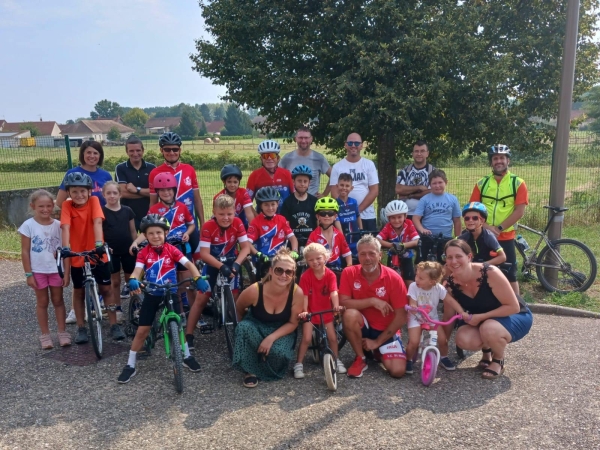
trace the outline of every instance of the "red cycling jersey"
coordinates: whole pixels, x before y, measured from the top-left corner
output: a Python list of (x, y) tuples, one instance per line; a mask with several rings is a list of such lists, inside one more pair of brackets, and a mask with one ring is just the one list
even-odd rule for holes
[[(166, 242), (162, 247), (162, 251), (158, 253), (155, 248), (149, 245), (143, 248), (138, 254), (136, 260), (136, 267), (145, 269), (145, 278), (152, 283), (160, 284), (164, 284), (168, 282), (177, 283), (176, 266), (177, 263), (184, 265), (189, 261), (180, 250)], [(163, 290), (151, 289), (151, 294), (160, 295)], [(172, 292), (177, 292), (177, 287), (171, 289)]]
[[(244, 188), (238, 188), (235, 194), (235, 215), (241, 219), (245, 227), (247, 228), (249, 224), (245, 213), (244, 208), (253, 206), (252, 201), (249, 195), (247, 190)], [(213, 201), (219, 196), (224, 194), (229, 195), (224, 188), (214, 196)]]
[(200, 248), (209, 248), (211, 256), (216, 258), (223, 257), (229, 257), (237, 255), (236, 246), (237, 242), (242, 243), (248, 240), (245, 228), (241, 220), (236, 217), (233, 221), (232, 225), (225, 229), (219, 226), (215, 218), (210, 219), (202, 226), (200, 240)]
[(174, 205), (171, 208), (160, 201), (149, 208), (148, 214), (158, 214), (164, 217), (169, 221), (170, 227), (167, 237), (173, 237), (180, 238), (187, 229), (187, 225), (195, 223), (191, 214), (187, 208), (183, 203), (176, 201)]
[(321, 244), (332, 253), (327, 263), (336, 266), (341, 266), (341, 257), (350, 256), (352, 253), (342, 233), (334, 227), (333, 230), (333, 248), (330, 248), (328, 241), (322, 233), (322, 229), (319, 225), (310, 235), (307, 242), (307, 245), (313, 242)]
[(181, 202), (187, 207), (194, 218), (196, 218), (196, 214), (194, 206), (194, 191), (199, 189), (196, 173), (194, 169), (190, 164), (180, 163), (174, 168), (164, 163), (151, 171), (148, 179), (149, 183), (149, 189), (151, 194), (155, 194), (156, 192), (154, 188), (154, 178), (161, 173), (169, 173), (175, 176), (177, 183), (177, 189), (176, 200)]
[(279, 204), (280, 208), (285, 199), (294, 191), (293, 181), (289, 170), (278, 167), (272, 176), (263, 166), (250, 174), (247, 183), (247, 188), (249, 196), (253, 199), (259, 188), (266, 187), (275, 187), (279, 192), (281, 197)]
[(259, 213), (252, 221), (248, 230), (248, 238), (258, 251), (269, 256), (274, 256), (281, 246), (282, 247), (287, 239), (294, 235), (288, 221), (282, 216), (277, 214), (271, 218), (266, 218), (263, 213)]

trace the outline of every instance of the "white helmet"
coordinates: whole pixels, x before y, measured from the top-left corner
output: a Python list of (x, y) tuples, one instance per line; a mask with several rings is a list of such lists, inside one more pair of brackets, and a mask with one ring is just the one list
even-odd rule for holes
[(278, 142), (271, 140), (266, 140), (261, 142), (258, 146), (258, 152), (259, 154), (270, 153), (280, 153), (280, 146)]
[(398, 200), (394, 200), (389, 202), (385, 208), (385, 213), (386, 219), (393, 215), (404, 214), (408, 213), (408, 207), (404, 201)]

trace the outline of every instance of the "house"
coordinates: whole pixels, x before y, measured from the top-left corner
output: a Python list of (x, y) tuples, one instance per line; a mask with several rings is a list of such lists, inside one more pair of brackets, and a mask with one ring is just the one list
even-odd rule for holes
[[(16, 132), (0, 132), (0, 148), (15, 148), (23, 146), (22, 143), (22, 139), (31, 139), (31, 134), (29, 130), (24, 130)], [(0, 126), (2, 125), (0, 122)]]
[(177, 127), (178, 127), (181, 121), (181, 117), (155, 117), (148, 120), (145, 125), (146, 134), (162, 134), (166, 132), (173, 131)]
[(207, 132), (211, 134), (220, 134), (221, 130), (223, 129), (225, 125), (225, 121), (213, 121), (211, 122), (206, 122)]
[(24, 126), (31, 126), (35, 127), (38, 131), (38, 136), (46, 136), (61, 137), (61, 130), (56, 121), (33, 121), (31, 122), (16, 122), (12, 123), (8, 122), (4, 122), (4, 123), (0, 129), (0, 131), (5, 132), (17, 132), (22, 131)]
[(107, 120), (101, 119), (99, 120), (82, 120), (74, 124), (62, 125), (60, 127), (62, 135), (76, 136), (92, 138), (96, 141), (102, 142), (108, 139), (107, 135), (113, 127), (118, 129), (122, 139), (127, 139), (135, 130), (112, 120)]

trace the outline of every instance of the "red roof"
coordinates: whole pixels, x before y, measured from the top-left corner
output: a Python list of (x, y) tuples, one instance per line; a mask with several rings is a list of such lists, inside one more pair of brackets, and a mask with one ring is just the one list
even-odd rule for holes
[(21, 130), (23, 126), (35, 126), (39, 132), (39, 136), (50, 136), (54, 130), (54, 128), (58, 123), (55, 121), (34, 121), (30, 122), (22, 122), (10, 123), (6, 122), (3, 127), (3, 131), (8, 132), (17, 132)]
[(170, 128), (171, 130), (179, 125), (182, 117), (156, 117), (148, 120), (145, 125), (145, 128)]
[(225, 123), (224, 121), (213, 121), (211, 122), (206, 122), (207, 132), (210, 133), (215, 133), (220, 132), (223, 127), (224, 129)]

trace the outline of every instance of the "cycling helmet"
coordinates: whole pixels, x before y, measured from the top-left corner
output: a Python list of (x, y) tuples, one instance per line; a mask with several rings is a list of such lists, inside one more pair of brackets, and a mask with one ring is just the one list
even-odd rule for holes
[(159, 139), (159, 145), (161, 148), (166, 145), (172, 145), (181, 146), (182, 141), (180, 137), (177, 133), (171, 132), (167, 132), (163, 134), (162, 134)]
[(64, 188), (75, 187), (86, 187), (92, 190), (93, 183), (91, 178), (89, 175), (79, 172), (71, 172), (66, 175), (64, 179)]
[(145, 233), (147, 229), (151, 226), (157, 226), (162, 228), (163, 230), (168, 231), (170, 227), (168, 220), (164, 217), (157, 214), (150, 214), (144, 217), (143, 217), (140, 223), (140, 232)]
[(398, 200), (394, 200), (389, 202), (385, 208), (385, 212), (386, 218), (388, 218), (393, 215), (404, 214), (408, 213), (408, 207), (404, 201)]
[(477, 212), (485, 219), (483, 220), (487, 220), (488, 214), (487, 207), (486, 209), (485, 205), (479, 202), (471, 202), (469, 203), (464, 205), (463, 209), (462, 210), (462, 216), (464, 217), (467, 212), (472, 211)]
[(256, 193), (255, 197), (257, 204), (271, 201), (275, 201), (279, 202), (281, 197), (279, 191), (273, 187), (261, 187)]
[(279, 154), (281, 149), (280, 150), (280, 145), (276, 141), (270, 140), (266, 140), (261, 142), (258, 146), (258, 152), (259, 154), (270, 153), (274, 153)]
[(493, 156), (493, 155), (497, 154), (501, 155), (505, 155), (509, 158), (511, 158), (511, 152), (508, 146), (503, 144), (496, 144), (492, 146), (491, 146), (488, 152), (488, 157), (490, 161)]
[(239, 167), (233, 164), (226, 164), (222, 169), (220, 175), (221, 179), (223, 182), (228, 178), (231, 176), (234, 176), (238, 178), (238, 180), (241, 180), (243, 176), (241, 171)]
[(315, 205), (315, 212), (324, 211), (332, 211), (339, 212), (339, 206), (338, 201), (330, 197), (323, 197), (318, 199)]
[(177, 189), (177, 182), (174, 175), (170, 173), (159, 173), (154, 180), (154, 189), (166, 189), (170, 188)]
[(309, 179), (312, 179), (312, 172), (311, 168), (305, 165), (299, 165), (294, 168), (291, 173), (293, 180), (296, 176), (300, 175), (304, 175), (309, 177)]

